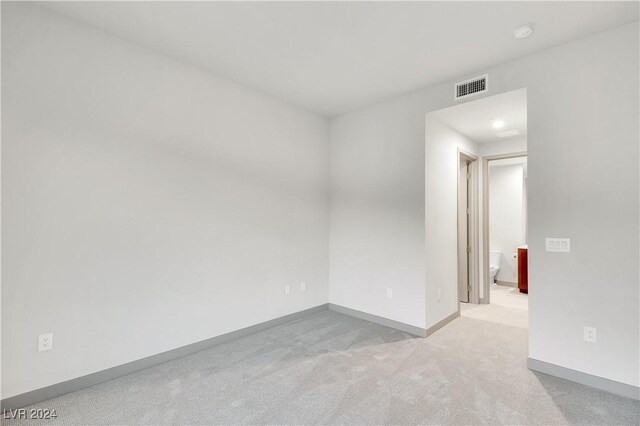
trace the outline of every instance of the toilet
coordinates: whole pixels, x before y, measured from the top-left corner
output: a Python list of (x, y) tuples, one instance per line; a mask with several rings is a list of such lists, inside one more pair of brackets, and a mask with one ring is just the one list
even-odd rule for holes
[(495, 279), (496, 275), (500, 269), (501, 257), (502, 253), (495, 251), (490, 251), (490, 283), (492, 286), (496, 286)]

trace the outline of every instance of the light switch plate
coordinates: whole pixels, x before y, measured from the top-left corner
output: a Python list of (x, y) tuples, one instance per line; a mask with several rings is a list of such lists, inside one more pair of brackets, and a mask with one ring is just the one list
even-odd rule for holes
[(386, 297), (390, 299), (393, 297), (393, 293), (391, 288), (387, 288), (386, 291)]
[(291, 291), (291, 285), (286, 285), (285, 288), (285, 295), (290, 295)]
[(584, 339), (586, 342), (593, 343), (597, 343), (597, 329), (593, 327), (584, 326)]
[(546, 243), (545, 247), (547, 252), (570, 252), (570, 238), (546, 238)]

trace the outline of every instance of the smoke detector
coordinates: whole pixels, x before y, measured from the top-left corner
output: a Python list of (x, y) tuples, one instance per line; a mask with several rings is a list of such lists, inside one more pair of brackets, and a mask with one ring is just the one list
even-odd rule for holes
[(513, 34), (516, 39), (523, 39), (529, 37), (533, 32), (533, 25), (529, 24), (528, 24), (520, 26), (513, 31)]

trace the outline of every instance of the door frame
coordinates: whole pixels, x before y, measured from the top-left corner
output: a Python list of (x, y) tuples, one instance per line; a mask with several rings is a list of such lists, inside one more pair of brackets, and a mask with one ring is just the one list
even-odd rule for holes
[[(470, 211), (467, 231), (468, 239), (467, 243), (470, 248), (470, 252), (468, 255), (468, 280), (469, 288), (468, 303), (476, 304), (480, 303), (479, 292), (479, 252), (478, 201), (478, 169), (479, 157), (471, 153), (458, 148), (456, 159), (457, 163), (456, 168), (457, 172), (457, 208), (456, 223), (458, 223), (460, 212), (459, 194), (460, 190), (460, 172), (459, 170), (461, 161), (465, 160), (469, 160), (470, 173), (468, 189), (468, 206)], [(458, 283), (457, 288), (458, 297), (457, 299), (459, 304), (461, 300), (460, 287), (460, 266), (457, 270)], [(460, 237), (458, 227), (456, 227), (457, 243), (457, 257), (459, 263), (460, 261), (460, 254), (459, 249)]]
[(483, 298), (478, 302), (485, 305), (490, 303), (490, 253), (489, 204), (489, 162), (493, 160), (497, 160), (513, 158), (527, 157), (527, 151), (514, 152), (502, 154), (483, 156), (482, 159), (482, 216), (483, 235), (482, 239), (483, 249), (482, 248), (483, 256)]

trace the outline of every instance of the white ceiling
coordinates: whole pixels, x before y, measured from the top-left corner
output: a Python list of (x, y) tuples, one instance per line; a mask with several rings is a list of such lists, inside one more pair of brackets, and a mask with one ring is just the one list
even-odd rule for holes
[[(489, 66), (507, 61), (575, 39), (638, 20), (639, 2), (267, 2), (41, 2), (45, 7), (77, 19), (104, 31), (174, 57), (216, 74), (328, 116), (336, 115), (382, 99), (417, 89), (441, 81), (478, 72)], [(530, 38), (518, 41), (512, 37), (512, 30), (523, 23), (533, 23), (536, 29)]]
[[(431, 113), (430, 116), (434, 117), (468, 138), (479, 143), (508, 140), (515, 138), (526, 138), (527, 132), (527, 112), (526, 89), (521, 89), (468, 102)], [(492, 120), (500, 120), (504, 122), (504, 127), (498, 131), (492, 128)], [(518, 130), (519, 134), (504, 138), (499, 137), (499, 132)]]

